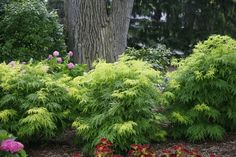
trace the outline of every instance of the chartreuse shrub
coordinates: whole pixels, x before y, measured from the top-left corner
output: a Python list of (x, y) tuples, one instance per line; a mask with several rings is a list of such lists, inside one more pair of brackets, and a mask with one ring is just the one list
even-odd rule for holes
[(130, 56), (134, 59), (138, 59), (141, 60), (146, 61), (150, 64), (151, 64), (153, 68), (162, 71), (166, 71), (169, 65), (170, 65), (171, 53), (170, 49), (166, 48), (166, 46), (164, 45), (159, 45), (155, 48), (146, 48), (138, 49), (138, 50), (133, 48), (129, 48), (125, 51), (125, 55), (126, 54)]
[(0, 23), (0, 62), (4, 61), (8, 62), (14, 60), (28, 61), (32, 58), (38, 60), (43, 59), (47, 57), (48, 53), (53, 51), (55, 47), (60, 51), (65, 50), (65, 46), (62, 25), (59, 24), (57, 16), (55, 12), (47, 12), (46, 4), (42, 1), (36, 0), (15, 0), (13, 1), (9, 1), (9, 4), (5, 6), (4, 14)]
[(173, 136), (176, 137), (187, 137), (193, 141), (206, 140), (204, 139), (220, 140), (222, 139), (226, 131), (235, 130), (236, 128), (236, 41), (228, 36), (213, 35), (207, 40), (197, 45), (193, 51), (193, 54), (184, 60), (180, 62), (177, 70), (170, 74), (170, 79), (169, 90), (175, 94), (175, 99), (174, 99), (170, 116), (172, 123), (173, 121), (174, 128), (170, 129)]
[(72, 102), (69, 87), (69, 82), (71, 78), (66, 75), (56, 78), (52, 75), (47, 73), (48, 67), (40, 63), (38, 64), (31, 64), (25, 65), (14, 62), (11, 62), (8, 66), (4, 63), (0, 64), (0, 86), (1, 90), (0, 99), (0, 129), (4, 129), (15, 134), (21, 139), (25, 141), (29, 140), (31, 141), (40, 139), (41, 140), (49, 138), (53, 136), (60, 131), (69, 125), (70, 125), (71, 117), (70, 110)]
[(132, 60), (127, 61), (127, 57), (123, 57), (116, 63), (106, 63), (101, 61), (96, 64), (95, 69), (90, 71), (86, 76), (75, 78), (73, 83), (77, 86), (79, 91), (78, 98), (81, 102), (77, 105), (78, 115), (78, 119), (72, 124), (77, 130), (78, 135), (85, 141), (85, 151), (92, 153), (95, 145), (99, 142), (100, 138), (106, 138), (117, 144), (115, 149), (122, 150), (127, 149), (129, 145), (135, 143), (147, 143), (151, 140), (159, 140), (164, 137), (165, 133), (160, 127), (160, 123), (164, 119), (163, 115), (153, 111), (165, 104), (164, 100), (158, 86), (162, 84), (162, 77), (159, 72), (152, 69), (150, 65), (142, 61)]

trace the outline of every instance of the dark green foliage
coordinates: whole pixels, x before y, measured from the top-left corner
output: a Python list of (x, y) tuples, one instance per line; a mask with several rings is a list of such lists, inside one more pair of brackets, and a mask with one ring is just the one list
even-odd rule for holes
[(129, 145), (135, 143), (149, 143), (151, 139), (156, 140), (164, 139), (165, 133), (160, 127), (160, 123), (163, 119), (163, 115), (153, 111), (157, 108), (165, 104), (165, 102), (158, 87), (162, 82), (162, 78), (159, 72), (154, 70), (145, 62), (133, 60), (126, 61), (127, 57), (123, 57), (116, 63), (110, 64), (112, 63), (98, 62), (94, 70), (90, 71), (86, 76), (75, 78), (74, 83), (74, 87), (78, 86), (78, 92), (79, 90), (78, 98), (80, 102), (77, 107), (79, 112), (78, 114), (78, 118), (73, 125), (77, 130), (78, 135), (86, 142), (84, 149), (91, 154), (94, 147), (101, 138), (106, 138), (117, 144), (116, 149), (121, 150), (127, 149)]
[(151, 64), (152, 64), (153, 68), (162, 71), (166, 71), (168, 66), (170, 65), (171, 54), (170, 49), (167, 49), (165, 45), (158, 45), (157, 48), (144, 48), (137, 50), (133, 48), (128, 48), (125, 53), (126, 54), (130, 56), (134, 59), (138, 59), (141, 60), (146, 61)]
[(31, 64), (25, 65), (12, 62), (8, 65), (4, 64), (5, 63), (0, 64), (0, 86), (1, 90), (0, 99), (0, 129), (4, 129), (15, 134), (25, 141), (30, 139), (30, 141), (47, 139), (53, 136), (60, 131), (71, 124), (71, 116), (70, 111), (72, 102), (70, 94), (69, 85), (69, 81), (71, 78), (66, 75), (62, 75), (64, 77), (56, 78), (52, 75), (47, 73), (48, 66), (44, 65), (40, 63), (36, 65)]
[[(208, 39), (209, 35), (216, 34), (229, 35), (236, 39), (236, 5), (235, 0), (173, 0), (136, 0), (133, 10), (133, 19), (131, 19), (130, 31), (129, 32), (130, 36), (128, 44), (131, 48), (132, 46), (139, 47), (140, 44), (150, 47), (156, 46), (157, 43), (161, 43), (166, 45), (172, 49), (176, 49), (181, 50), (187, 53), (191, 53), (194, 45), (201, 40)], [(166, 17), (165, 21), (163, 17)]]
[(197, 45), (193, 51), (194, 53), (186, 59), (180, 62), (177, 71), (170, 73), (170, 80), (169, 90), (174, 93), (176, 98), (174, 99), (170, 116), (172, 123), (173, 121), (174, 128), (170, 130), (174, 137), (180, 137), (185, 136), (194, 141), (204, 140), (206, 139), (221, 140), (224, 136), (225, 131), (236, 130), (236, 41), (227, 36), (222, 36), (217, 35), (209, 37), (209, 39)]
[(51, 10), (56, 10), (60, 19), (60, 21), (63, 25), (64, 21), (65, 14), (64, 11), (64, 0), (49, 0), (47, 1), (47, 5), (50, 11)]
[(26, 0), (22, 2), (12, 2), (6, 7), (3, 19), (1, 20), (0, 27), (0, 61), (7, 61), (16, 60), (27, 61), (31, 58), (37, 59), (37, 60), (45, 58), (49, 52), (52, 52), (56, 48), (60, 51), (65, 50), (65, 45), (64, 43), (62, 26), (58, 23), (58, 19), (57, 14), (53, 12), (49, 13), (46, 8), (45, 3), (37, 0), (30, 1)]

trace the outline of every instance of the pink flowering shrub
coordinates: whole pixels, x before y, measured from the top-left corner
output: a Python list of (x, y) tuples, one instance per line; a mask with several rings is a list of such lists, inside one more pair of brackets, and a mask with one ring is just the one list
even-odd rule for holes
[(25, 151), (22, 149), (24, 149), (24, 145), (21, 143), (15, 140), (15, 138), (11, 135), (6, 132), (7, 131), (1, 130), (0, 131), (0, 156), (3, 157), (25, 157), (27, 156)]
[(21, 149), (22, 151), (24, 147), (22, 143), (21, 145), (21, 143), (16, 141), (13, 139), (9, 139), (2, 141), (2, 142), (0, 146), (0, 150), (12, 153), (13, 155), (13, 153), (17, 153), (21, 151)]
[(54, 73), (68, 74), (70, 76), (74, 77), (83, 75), (84, 72), (87, 68), (88, 67), (84, 64), (75, 64), (70, 61), (74, 54), (72, 51), (69, 51), (65, 57), (60, 57), (60, 53), (58, 51), (54, 51), (53, 54), (49, 54), (48, 57), (47, 64), (48, 64), (50, 68), (49, 67), (49, 72)]

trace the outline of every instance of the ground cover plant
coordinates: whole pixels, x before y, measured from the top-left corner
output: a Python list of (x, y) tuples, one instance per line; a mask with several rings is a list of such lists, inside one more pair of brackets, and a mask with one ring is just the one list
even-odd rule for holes
[(222, 36), (216, 35), (210, 37), (205, 41), (198, 44), (193, 51), (193, 54), (184, 60), (180, 62), (177, 70), (169, 75), (170, 79), (169, 90), (173, 92), (175, 96), (175, 98), (172, 103), (170, 111), (170, 118), (173, 124), (173, 128), (170, 131), (173, 137), (189, 138), (192, 141), (196, 141), (209, 139), (216, 140), (221, 140), (227, 131), (235, 131), (236, 127), (236, 85), (236, 41), (228, 36)]
[(131, 143), (147, 143), (151, 140), (160, 140), (165, 136), (165, 132), (161, 129), (160, 124), (164, 117), (161, 113), (155, 112), (155, 109), (164, 106), (166, 102), (163, 98), (159, 88), (163, 79), (159, 71), (155, 71), (149, 64), (141, 61), (131, 60), (127, 61), (126, 55), (115, 63), (106, 63), (102, 61), (96, 64), (95, 69), (90, 71), (88, 74), (82, 77), (75, 78), (73, 82), (78, 88), (78, 93), (80, 102), (77, 106), (78, 118), (73, 124), (76, 129), (78, 134), (84, 141), (84, 150), (90, 153), (94, 151), (94, 147), (101, 138), (104, 137), (109, 139), (116, 144), (116, 150), (126, 150)]
[[(146, 144), (131, 144), (129, 150), (126, 155), (126, 156), (131, 157), (202, 157), (202, 155), (200, 151), (194, 148), (192, 148), (186, 145), (181, 144), (175, 145), (169, 148), (157, 151), (154, 151), (151, 147), (150, 149), (150, 145)], [(96, 148), (95, 157), (123, 157), (122, 155), (118, 155), (113, 153), (114, 151), (112, 147), (114, 145), (108, 139), (104, 138), (102, 138), (98, 144), (97, 143)], [(213, 153), (212, 153), (208, 156), (211, 157), (221, 157), (221, 155), (216, 155)]]

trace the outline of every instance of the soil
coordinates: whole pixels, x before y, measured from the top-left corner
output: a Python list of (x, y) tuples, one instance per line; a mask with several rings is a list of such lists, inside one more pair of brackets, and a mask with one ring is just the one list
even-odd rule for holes
[[(219, 142), (212, 142), (210, 141), (202, 143), (193, 144), (186, 141), (177, 141), (167, 140), (166, 142), (162, 143), (156, 143), (151, 145), (156, 151), (166, 149), (174, 145), (179, 144), (183, 144), (197, 149), (202, 152), (202, 157), (210, 157), (210, 153), (215, 153), (224, 157), (236, 157), (236, 133), (230, 133), (223, 141)], [(71, 141), (74, 141), (75, 133), (74, 131), (69, 131), (58, 139), (55, 139), (46, 144), (47, 145), (34, 146), (30, 148), (26, 148), (27, 154), (28, 152), (29, 157), (72, 157), (74, 153), (75, 154), (79, 153), (83, 155), (83, 154), (79, 152), (79, 148)]]

